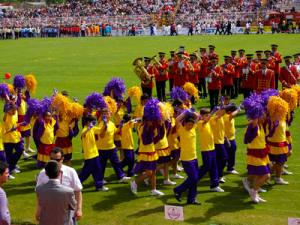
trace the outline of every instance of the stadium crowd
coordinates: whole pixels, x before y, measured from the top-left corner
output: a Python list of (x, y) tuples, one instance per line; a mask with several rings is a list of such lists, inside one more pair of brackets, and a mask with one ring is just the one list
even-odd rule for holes
[[(234, 27), (246, 26), (247, 23), (252, 24), (258, 24), (258, 18), (263, 23), (267, 10), (271, 9), (276, 10), (276, 6), (282, 4), (284, 0), (276, 1), (267, 1), (263, 7), (260, 1), (249, 0), (245, 1), (223, 1), (219, 0), (211, 1), (196, 1), (192, 0), (170, 1), (152, 1), (148, 0), (128, 1), (115, 1), (100, 0), (91, 2), (79, 1), (69, 1), (63, 4), (58, 4), (29, 8), (19, 8), (12, 10), (0, 10), (0, 35), (2, 39), (6, 39), (24, 37), (39, 37), (82, 36), (112, 36), (112, 30), (116, 31), (116, 35), (126, 35), (145, 34), (145, 28), (151, 28), (151, 24), (163, 25), (163, 15), (172, 18), (174, 24), (183, 27), (194, 26), (194, 34), (203, 33), (204, 29), (222, 27), (222, 24), (232, 24), (232, 33), (235, 33)], [(279, 31), (282, 25), (278, 25)]]

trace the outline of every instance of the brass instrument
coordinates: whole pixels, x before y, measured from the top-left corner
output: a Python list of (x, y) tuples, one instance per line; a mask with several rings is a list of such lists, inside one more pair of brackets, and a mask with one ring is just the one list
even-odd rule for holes
[(150, 60), (152, 63), (152, 65), (155, 65), (159, 67), (162, 67), (162, 64), (157, 60), (156, 55), (152, 57), (151, 56)]
[(148, 84), (151, 82), (151, 77), (146, 69), (143, 64), (142, 59), (143, 58), (137, 58), (133, 61), (132, 65), (134, 66), (134, 71), (137, 76), (138, 76), (142, 83), (143, 84), (147, 85)]

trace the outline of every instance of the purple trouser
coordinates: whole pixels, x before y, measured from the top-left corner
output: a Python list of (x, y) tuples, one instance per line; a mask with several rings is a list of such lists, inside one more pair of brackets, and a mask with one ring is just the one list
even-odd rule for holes
[(234, 169), (235, 163), (236, 147), (236, 142), (235, 140), (231, 140), (229, 141), (230, 145), (229, 147), (229, 145), (225, 145), (228, 157), (227, 167), (227, 171), (233, 171)]
[[(9, 165), (9, 170), (10, 172), (15, 169), (16, 165), (23, 153), (24, 149), (23, 141), (21, 141), (17, 143), (4, 143), (4, 147), (6, 156), (7, 162)], [(14, 151), (15, 149), (15, 153)]]
[(194, 202), (196, 200), (197, 192), (198, 172), (198, 163), (197, 159), (193, 159), (195, 160), (187, 161), (181, 161), (185, 172), (187, 175), (187, 177), (184, 182), (175, 188), (174, 187), (174, 192), (180, 194), (180, 195), (184, 192), (188, 190), (188, 197), (187, 202), (190, 203)]
[(216, 156), (217, 165), (218, 169), (218, 174), (219, 178), (223, 177), (223, 171), (226, 165), (228, 158), (228, 157), (224, 144), (215, 144)]
[(210, 188), (214, 188), (218, 186), (219, 186), (219, 182), (218, 169), (216, 159), (216, 151), (214, 150), (210, 151), (203, 151), (201, 152), (203, 164), (199, 169), (199, 180), (208, 172), (209, 172), (210, 178)]
[(0, 161), (2, 162), (6, 162), (6, 158), (5, 151), (0, 151)]
[(96, 188), (100, 188), (103, 186), (103, 182), (102, 169), (100, 163), (98, 155), (97, 157), (90, 159), (88, 159), (84, 161), (84, 165), (80, 173), (79, 178), (82, 184), (91, 174), (93, 177)]
[(127, 176), (130, 177), (132, 177), (134, 174), (134, 161), (135, 159), (134, 154), (134, 150), (127, 149), (123, 149), (124, 157), (124, 158), (121, 162), (121, 166), (122, 170), (125, 166), (128, 166)]
[(117, 152), (116, 148), (109, 150), (98, 150), (99, 154), (100, 163), (102, 168), (102, 176), (104, 177), (107, 160), (109, 159), (116, 174), (118, 179), (122, 179), (125, 175), (121, 167), (121, 166)]

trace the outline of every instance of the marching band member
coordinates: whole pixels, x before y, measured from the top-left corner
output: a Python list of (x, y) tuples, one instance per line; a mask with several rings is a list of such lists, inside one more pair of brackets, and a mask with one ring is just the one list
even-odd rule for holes
[(255, 91), (259, 93), (270, 88), (273, 89), (275, 88), (275, 78), (273, 70), (267, 69), (267, 59), (261, 59), (260, 61), (261, 69), (258, 70), (255, 74)]
[(158, 72), (156, 68), (150, 64), (151, 60), (149, 57), (144, 57), (144, 67), (147, 71), (150, 76), (151, 81), (147, 82), (142, 81), (141, 86), (143, 93), (146, 93), (150, 98), (152, 95), (152, 90), (154, 86), (153, 79)]
[(166, 87), (166, 82), (168, 79), (168, 62), (165, 58), (165, 53), (163, 52), (159, 52), (159, 63), (155, 64), (156, 67), (158, 71), (159, 72), (155, 74), (156, 87), (157, 97), (160, 101), (166, 102), (166, 95), (165, 91)]
[(272, 44), (271, 47), (272, 53), (271, 53), (272, 55), (275, 59), (275, 72), (274, 70), (275, 74), (275, 88), (278, 89), (278, 82), (280, 71), (280, 63), (282, 63), (282, 61), (281, 54), (277, 51), (278, 47), (278, 45), (276, 44)]
[(235, 67), (230, 63), (231, 59), (231, 57), (229, 56), (224, 56), (224, 60), (225, 62), (221, 66), (223, 72), (222, 87), (222, 92), (223, 96), (224, 94), (230, 97), (230, 98), (234, 97), (233, 88), (233, 80), (236, 73), (235, 72)]
[(299, 74), (297, 70), (297, 67), (291, 63), (291, 56), (285, 56), (284, 59), (286, 66), (281, 67), (280, 72), (279, 79), (282, 84), (282, 88), (290, 88), (291, 86), (296, 84), (298, 79), (299, 79)]
[(255, 88), (255, 74), (258, 68), (257, 69), (257, 64), (253, 62), (252, 57), (253, 59), (253, 54), (247, 54), (246, 56), (247, 60), (247, 64), (245, 64), (242, 70), (241, 79), (241, 87), (243, 92), (244, 98), (244, 99), (250, 96), (251, 92), (253, 92)]
[(265, 57), (268, 61), (267, 66), (267, 68), (274, 71), (275, 73), (275, 68), (276, 64), (275, 63), (275, 58), (270, 54), (273, 53), (269, 50), (266, 50), (264, 51)]
[(175, 55), (175, 51), (170, 51), (170, 59), (168, 61), (168, 68), (169, 84), (169, 89), (170, 93), (173, 87), (174, 81), (175, 69), (176, 59)]
[(176, 68), (176, 72), (174, 78), (174, 86), (177, 86), (182, 87), (188, 80), (188, 75), (191, 69), (192, 71), (193, 69), (193, 68), (189, 60), (189, 56), (188, 58), (183, 52), (178, 52), (177, 54), (178, 60), (175, 67)]
[(208, 62), (209, 64), (208, 57), (206, 52), (206, 48), (200, 48), (201, 62), (202, 60), (199, 76), (199, 83), (198, 88), (200, 95), (201, 98), (206, 98), (207, 96), (206, 80), (208, 68)]

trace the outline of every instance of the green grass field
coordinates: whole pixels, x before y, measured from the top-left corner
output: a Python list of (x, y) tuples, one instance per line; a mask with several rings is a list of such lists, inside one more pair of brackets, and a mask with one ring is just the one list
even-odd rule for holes
[[(102, 92), (105, 84), (111, 77), (116, 76), (124, 78), (128, 87), (132, 85), (140, 85), (130, 63), (138, 56), (153, 56), (159, 51), (175, 50), (181, 45), (185, 45), (188, 51), (194, 51), (198, 48), (214, 44), (219, 55), (228, 54), (233, 49), (245, 48), (247, 53), (270, 48), (270, 44), (275, 43), (279, 44), (279, 51), (284, 55), (298, 53), (300, 48), (299, 35), (281, 35), (219, 36), (140, 37), (92, 38), (32, 39), (20, 40), (0, 41), (0, 74), (7, 72), (14, 74), (35, 74), (39, 83), (35, 97), (39, 98), (51, 95), (53, 87), (62, 90), (68, 90), (71, 96), (77, 96), (82, 103), (85, 96), (94, 91)], [(289, 170), (295, 174), (284, 178), (291, 183), (287, 186), (267, 186), (268, 192), (262, 195), (268, 202), (264, 204), (255, 205), (251, 203), (247, 194), (242, 187), (241, 180), (245, 175), (246, 170), (245, 157), (245, 147), (242, 142), (246, 124), (245, 116), (240, 116), (236, 118), (237, 138), (237, 163), (236, 168), (241, 175), (226, 175), (227, 181), (222, 187), (227, 192), (223, 193), (210, 193), (208, 178), (201, 180), (198, 187), (198, 200), (203, 204), (199, 206), (184, 206), (185, 222), (176, 222), (164, 220), (163, 208), (165, 204), (178, 205), (172, 194), (172, 187), (161, 186), (162, 178), (158, 176), (158, 188), (167, 194), (159, 198), (149, 196), (149, 188), (141, 188), (137, 198), (130, 193), (129, 185), (116, 183), (116, 178), (111, 168), (106, 170), (106, 180), (111, 182), (107, 185), (111, 190), (105, 193), (95, 192), (91, 178), (84, 184), (83, 197), (83, 217), (79, 224), (86, 225), (104, 224), (109, 225), (127, 225), (131, 224), (140, 225), (165, 224), (250, 225), (282, 225), (287, 224), (288, 217), (300, 217), (300, 152), (299, 130), (300, 124), (300, 113), (296, 111), (296, 118), (292, 127), (294, 155), (288, 160)], [(35, 224), (34, 214), (35, 210), (35, 176), (38, 172), (33, 161), (25, 161), (21, 160), (20, 165), (23, 172), (7, 183), (4, 188), (8, 196), (13, 224)], [(82, 165), (81, 145), (78, 136), (74, 141), (74, 165), (76, 169), (80, 169)], [(208, 100), (199, 102), (196, 107), (208, 104)], [(198, 157), (199, 162), (201, 165), (201, 157)]]

